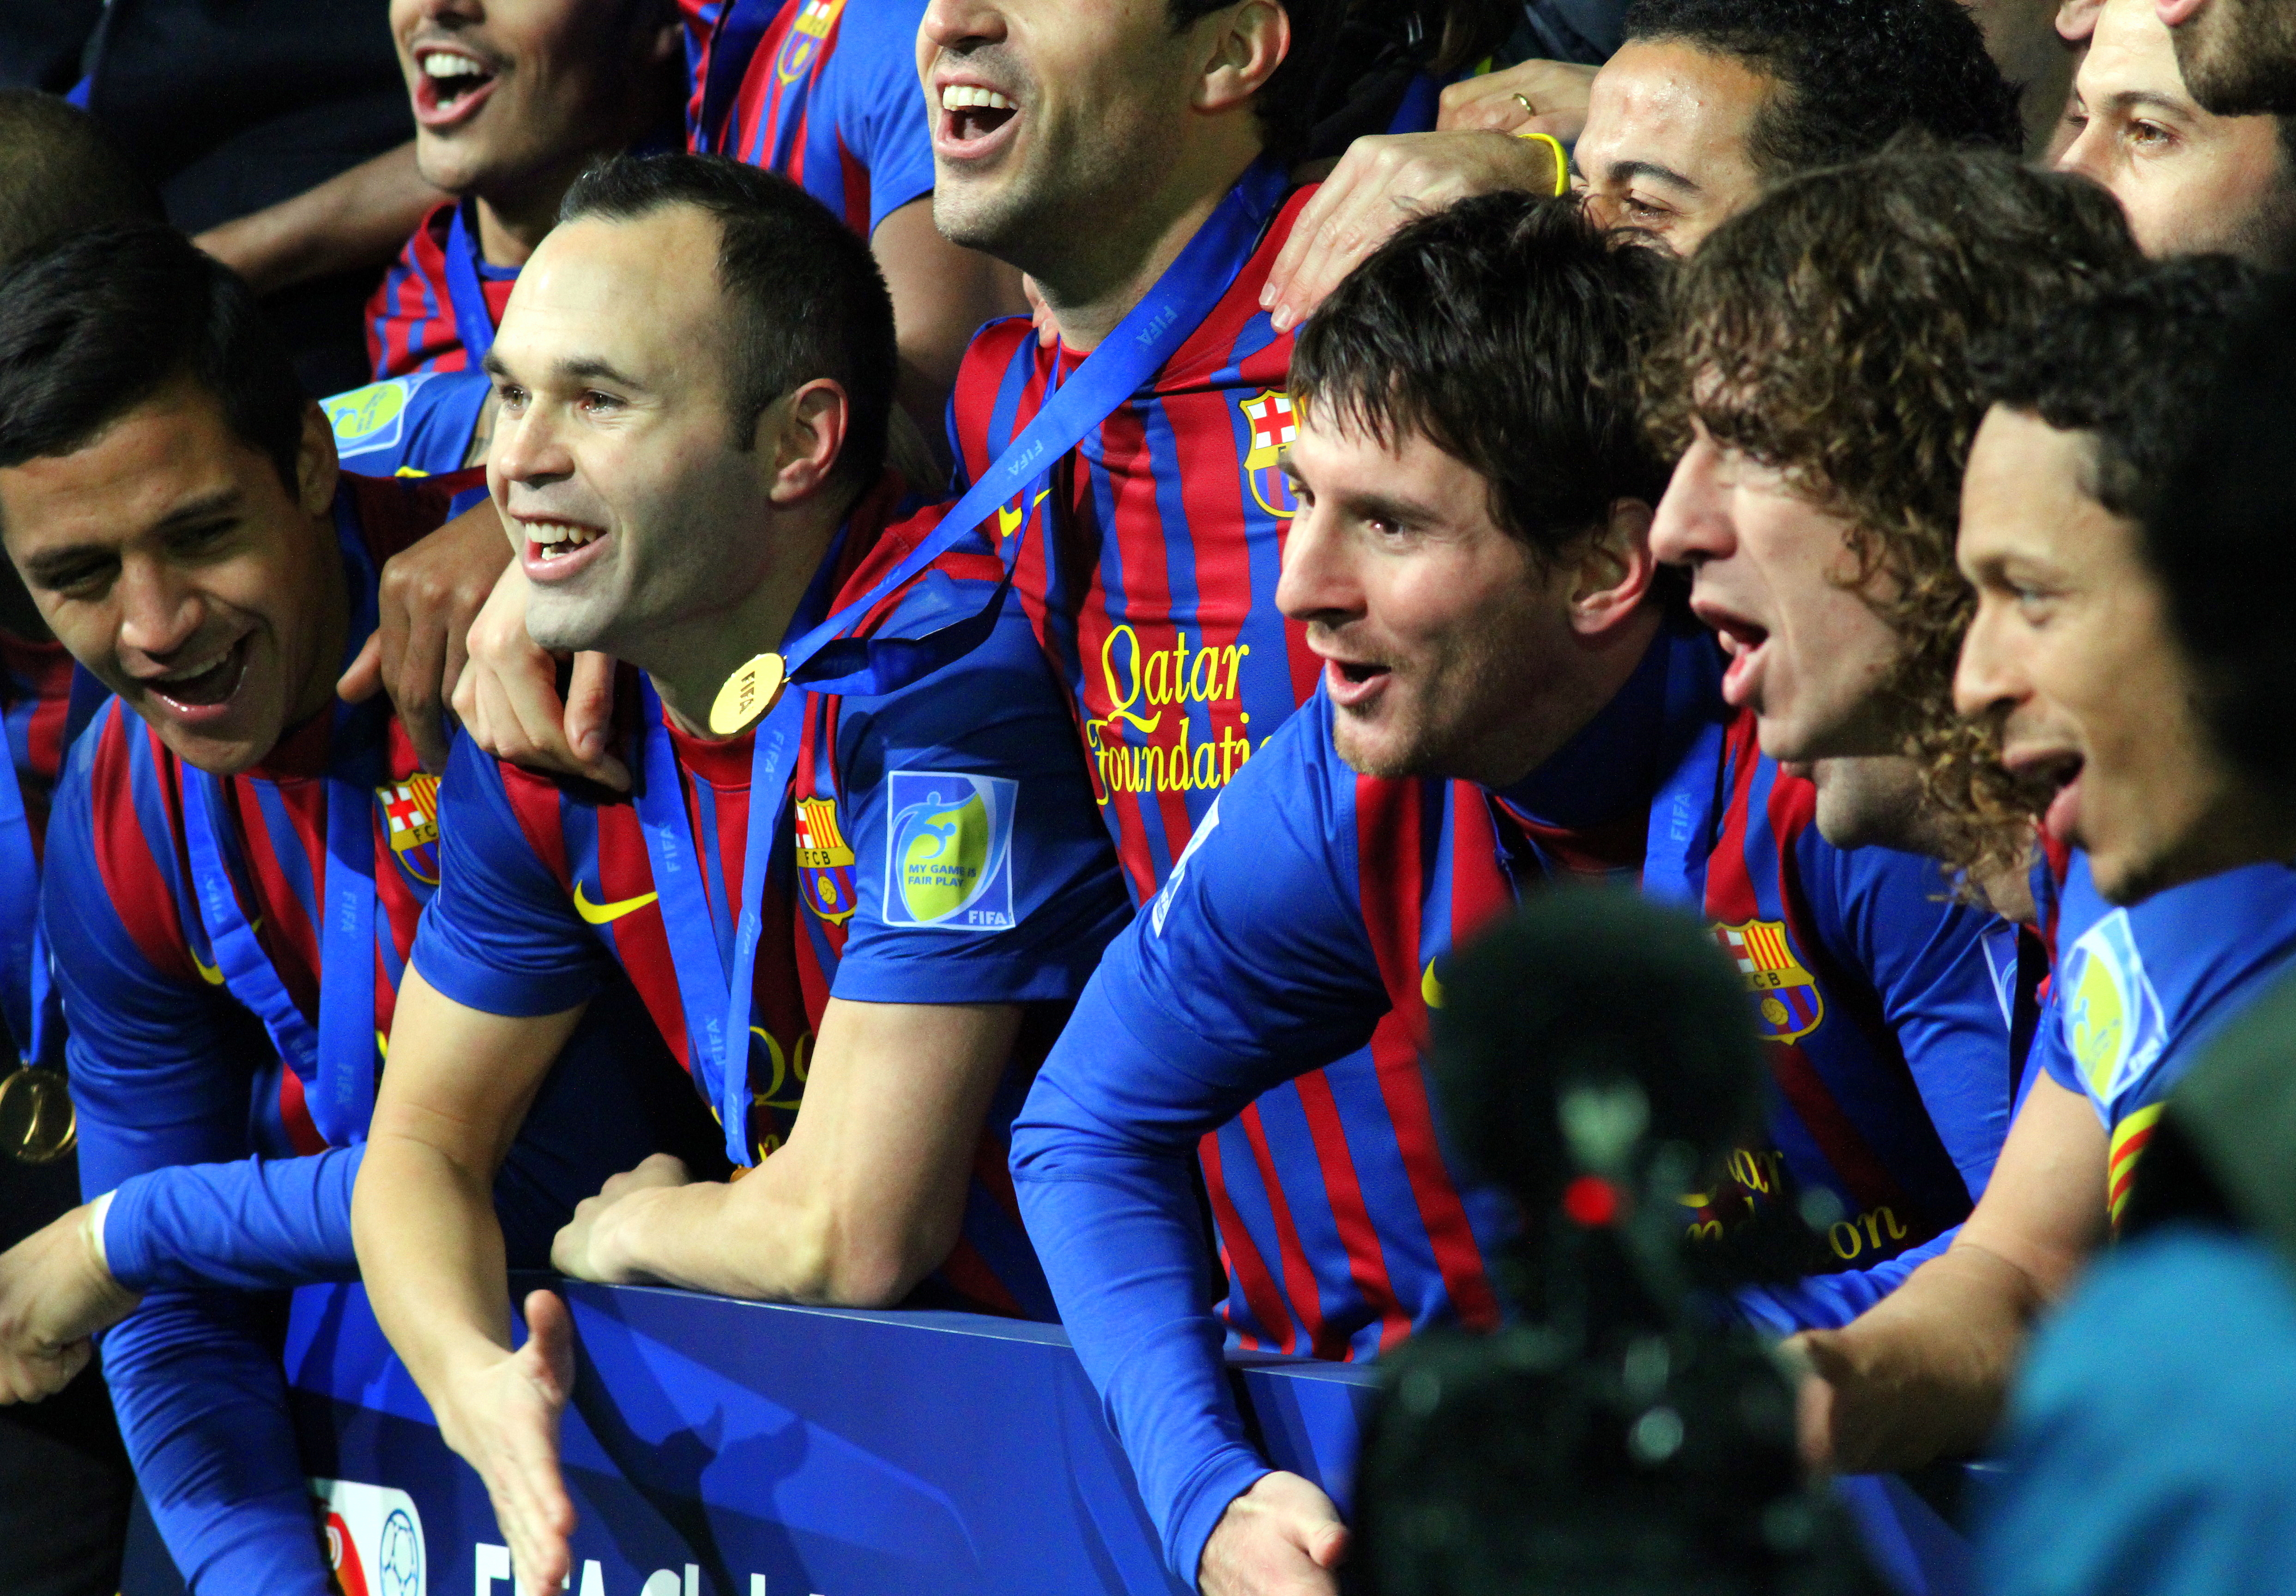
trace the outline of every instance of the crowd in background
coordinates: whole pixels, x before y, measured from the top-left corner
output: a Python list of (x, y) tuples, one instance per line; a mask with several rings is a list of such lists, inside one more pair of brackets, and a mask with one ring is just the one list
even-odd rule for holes
[[(451, 1447), (484, 1481), (523, 1590), (560, 1588), (578, 1517), (558, 1460), (574, 1327), (556, 1293), (509, 1297), (512, 1269), (797, 1303), (955, 1308), (1061, 1323), (1102, 1400), (1176, 1578), (1212, 1596), (1557, 1590), (1875, 1590), (1828, 1476), (1903, 1472), (1973, 1536), (1978, 1588), (1997, 1593), (2296, 1590), (2296, 1217), (2281, 1175), (2296, 1144), (2296, 870), (2284, 442), (2296, 407), (2296, 9), (2263, 0), (403, 0), (357, 8), (112, 0), (0, 20), (0, 1011), (21, 1062), (0, 1080), (0, 1512), (23, 1591), (113, 1591), (132, 1507), (195, 1592), (330, 1590), (277, 1355), (286, 1289), (357, 1278)], [(1382, 1364), (1351, 1514), (1264, 1456), (1225, 1374), (1234, 1347)]]

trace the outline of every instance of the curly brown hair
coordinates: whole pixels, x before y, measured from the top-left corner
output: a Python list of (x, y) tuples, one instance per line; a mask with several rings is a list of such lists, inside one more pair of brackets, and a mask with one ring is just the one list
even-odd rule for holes
[(1972, 368), (1972, 346), (2134, 274), (2144, 264), (2111, 195), (2081, 179), (2030, 169), (2000, 153), (1906, 143), (1855, 162), (1794, 176), (1714, 231), (1675, 280), (1670, 332), (1648, 368), (1650, 422), (1661, 444), (1678, 454), (1699, 422), (1719, 442), (1783, 472), (1800, 492), (1850, 523), (1856, 587), (1904, 643), (1898, 667), (1884, 685), (1953, 837), (1951, 862), (1973, 876), (2021, 862), (2030, 843), (2031, 800), (2009, 786), (1981, 727), (1960, 721), (1952, 708), (1951, 677), (1974, 598), (1954, 562), (1961, 481), (1972, 438), (1986, 408)]

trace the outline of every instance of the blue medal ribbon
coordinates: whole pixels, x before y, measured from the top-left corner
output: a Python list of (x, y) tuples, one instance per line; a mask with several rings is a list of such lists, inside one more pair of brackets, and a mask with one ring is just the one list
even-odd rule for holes
[(456, 203), (444, 254), (449, 299), (460, 340), (468, 356), (468, 370), (479, 371), (495, 339), (496, 331), (478, 268), (480, 258), (478, 241), (468, 227), (467, 208), (476, 201), (467, 201)]
[[(756, 956), (763, 929), (763, 901), (767, 872), (791, 791), (788, 776), (798, 748), (807, 693), (785, 690), (751, 734), (754, 738), (742, 890), (731, 943), (719, 934), (703, 872), (710, 868), (693, 836), (676, 749), (652, 680), (641, 677), (641, 782), (634, 796), (679, 988), (691, 1054), (706, 1099), (718, 1109), (729, 1157), (738, 1167), (756, 1161), (747, 1136), (750, 1101), (748, 1066)], [(848, 531), (840, 530), (820, 565), (790, 626), (795, 632), (825, 611)], [(718, 969), (722, 980), (713, 985), (705, 972)]]
[[(731, 155), (736, 152), (729, 149), (731, 108), (760, 40), (787, 0), (725, 0), (709, 45), (706, 79), (695, 132), (701, 135), (700, 147), (714, 154)], [(800, 99), (810, 91), (812, 73), (803, 74)], [(783, 170), (779, 150), (768, 169)]]
[(876, 605), (964, 539), (1001, 505), (1027, 491), (1115, 409), (1150, 381), (1229, 291), (1289, 187), (1284, 168), (1263, 160), (1248, 170), (1147, 294), (1072, 374), (911, 553), (871, 589), (782, 651), (787, 679), (820, 692), (876, 696), (907, 685), (964, 653), (989, 634), (1002, 609), (1026, 535), (1024, 530), (1003, 540), (1004, 580), (980, 612), (919, 637), (844, 637)]
[[(333, 710), (326, 782), (328, 816), (320, 943), (320, 1018), (316, 1030), (291, 996), (242, 906), (226, 847), (239, 844), (228, 809), (224, 780), (187, 765), (180, 765), (189, 865), (201, 920), (226, 991), (259, 1018), (282, 1057), (312, 1089), (306, 1099), (316, 1128), (332, 1148), (364, 1142), (373, 1101), (377, 1054), (375, 1025), (376, 902), (373, 787), (381, 770), (377, 724), (386, 718), (380, 707), (339, 705)], [(335, 521), (356, 607), (345, 658), (345, 666), (377, 624), (374, 571), (351, 520), (347, 497), (338, 496)]]

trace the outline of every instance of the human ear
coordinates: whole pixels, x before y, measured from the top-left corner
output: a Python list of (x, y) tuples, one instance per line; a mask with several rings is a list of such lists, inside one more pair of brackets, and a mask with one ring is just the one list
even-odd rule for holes
[(1243, 4), (1203, 17), (1197, 26), (1210, 36), (1203, 41), (1210, 46), (1191, 102), (1195, 110), (1219, 114), (1245, 105), (1268, 82), (1288, 54), (1292, 38), (1289, 14), (1278, 0), (1246, 0)]
[(1572, 628), (1583, 635), (1598, 634), (1633, 615), (1647, 594), (1658, 567), (1649, 542), (1653, 513), (1650, 504), (1636, 498), (1613, 501), (1605, 522), (1587, 536), (1578, 561), (1570, 603)]
[(340, 468), (333, 431), (323, 410), (314, 402), (306, 405), (298, 452), (296, 495), (299, 508), (314, 517), (326, 512), (333, 502)]
[(773, 475), (770, 497), (775, 505), (787, 508), (812, 495), (836, 473), (850, 424), (850, 404), (842, 386), (831, 379), (816, 379), (800, 387), (768, 411), (759, 424), (771, 431), (770, 442)]

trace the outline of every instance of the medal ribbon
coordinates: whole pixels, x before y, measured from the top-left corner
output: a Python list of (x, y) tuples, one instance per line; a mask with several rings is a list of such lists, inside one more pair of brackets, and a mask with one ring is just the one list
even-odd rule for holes
[[(650, 679), (641, 677), (642, 780), (633, 800), (646, 846), (679, 989), (691, 1055), (706, 1100), (718, 1108), (729, 1157), (738, 1167), (755, 1162), (747, 1134), (750, 1101), (748, 1064), (756, 954), (763, 932), (763, 891), (791, 790), (788, 775), (798, 749), (807, 693), (784, 689), (752, 733), (754, 740), (742, 888), (731, 944), (718, 933), (702, 872), (710, 867), (693, 835), (676, 756), (662, 706)], [(790, 625), (799, 631), (827, 610), (848, 530), (834, 539)], [(714, 966), (722, 978), (713, 985), (705, 972)]]
[[(61, 999), (55, 989), (44, 928), (38, 914), (40, 872), (29, 814), (12, 751), (0, 741), (0, 1007), (23, 1065), (61, 1068)], [(72, 673), (64, 735), (64, 757), (108, 694), (95, 676), (75, 663)]]
[[(331, 1147), (364, 1142), (372, 1109), (376, 1074), (375, 987), (377, 957), (373, 783), (380, 773), (378, 724), (387, 717), (379, 704), (354, 707), (338, 703), (333, 711), (325, 782), (328, 814), (321, 927), (319, 1023), (315, 1030), (288, 992), (242, 905), (226, 854), (226, 838), (237, 844), (222, 780), (189, 765), (181, 765), (187, 849), (194, 891), (214, 959), (228, 992), (260, 1019), (283, 1060), (311, 1089), (307, 1099), (315, 1125)], [(347, 497), (337, 498), (336, 525), (356, 604), (345, 666), (376, 625), (375, 573), (348, 516)]]
[[(786, 4), (802, 5), (802, 0), (725, 0), (709, 43), (702, 101), (695, 132), (700, 135), (699, 147), (713, 154), (736, 155), (728, 146), (734, 133), (730, 125), (732, 106), (764, 35)], [(777, 172), (785, 170), (786, 145), (809, 97), (815, 74), (810, 69), (795, 82), (785, 86), (776, 103), (776, 143), (770, 160), (762, 164)]]
[[(1705, 874), (1730, 714), (1718, 695), (1719, 675), (1712, 646), (1702, 631), (1669, 626), (1656, 644), (1668, 649), (1666, 689), (1657, 757), (1658, 767), (1664, 773), (1651, 803), (1641, 887), (1644, 896), (1697, 914), (1702, 912)], [(1494, 832), (1503, 874), (1514, 880), (1505, 838), (1509, 823), (1495, 793), (1491, 795)], [(1527, 831), (1522, 833), (1551, 880), (1559, 873)]]
[(1284, 168), (1263, 160), (1248, 170), (1148, 293), (1070, 376), (922, 542), (875, 586), (782, 650), (787, 678), (817, 692), (873, 696), (896, 691), (957, 658), (988, 635), (1008, 593), (1026, 532), (1004, 539), (1004, 580), (980, 612), (918, 637), (842, 637), (881, 602), (964, 539), (1002, 505), (1050, 471), (1085, 436), (1152, 379), (1227, 292), (1289, 186)]
[(496, 333), (478, 269), (480, 256), (478, 242), (467, 226), (466, 201), (455, 205), (444, 255), (449, 299), (461, 343), (466, 352), (469, 371), (479, 372)]

